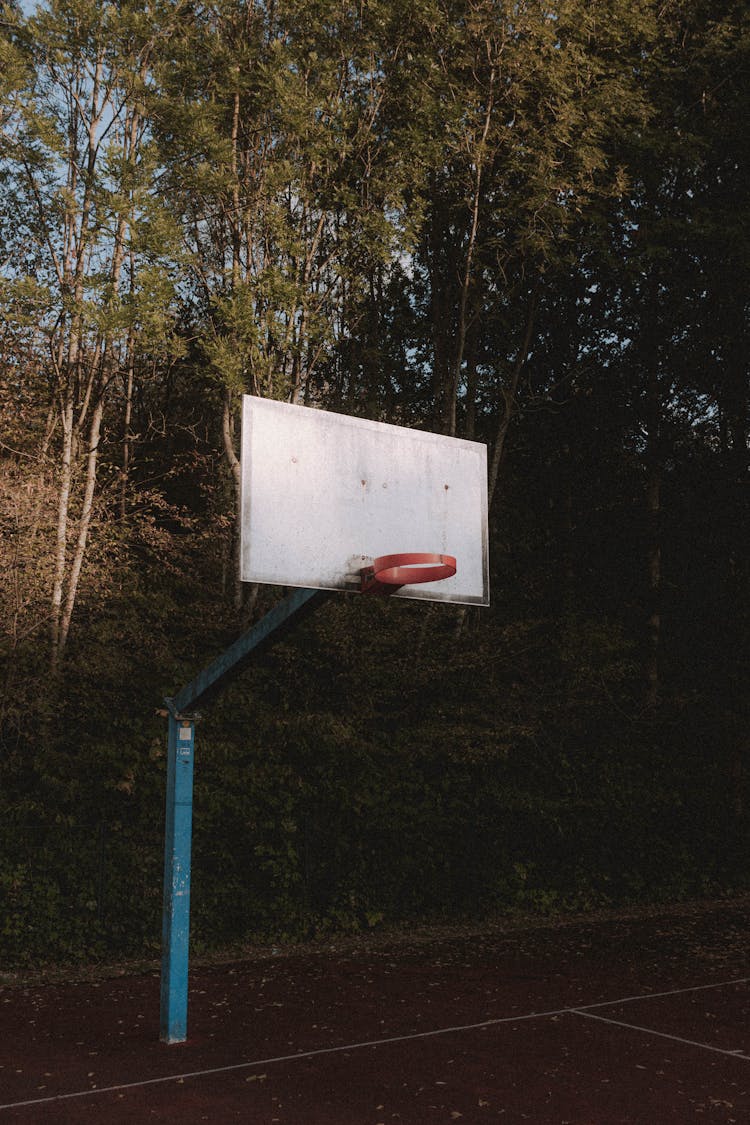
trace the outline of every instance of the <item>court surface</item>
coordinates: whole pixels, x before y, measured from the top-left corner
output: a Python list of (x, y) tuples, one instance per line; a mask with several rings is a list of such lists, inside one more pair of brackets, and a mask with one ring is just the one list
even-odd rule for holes
[(159, 969), (134, 974), (99, 971), (76, 981), (8, 980), (0, 989), (0, 1123), (248, 1122), (254, 1125), (435, 1125), (446, 1123), (522, 1122), (591, 1125), (618, 1123), (750, 1122), (750, 896), (724, 901), (634, 912), (592, 915), (547, 922), (531, 920), (334, 940), (291, 950), (253, 950), (230, 963), (195, 966), (191, 974), (189, 1041), (169, 1047), (158, 1042)]

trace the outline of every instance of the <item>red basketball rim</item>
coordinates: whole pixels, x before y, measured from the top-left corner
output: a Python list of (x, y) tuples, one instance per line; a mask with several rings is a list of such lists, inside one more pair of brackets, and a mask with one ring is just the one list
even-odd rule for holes
[(398, 586), (432, 582), (449, 578), (456, 574), (456, 558), (449, 555), (429, 553), (398, 553), (375, 558), (372, 567), (372, 579), (382, 584)]

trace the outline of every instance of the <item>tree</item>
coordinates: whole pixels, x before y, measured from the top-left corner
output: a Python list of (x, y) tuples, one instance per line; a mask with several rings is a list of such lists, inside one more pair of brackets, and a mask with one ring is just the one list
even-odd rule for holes
[[(52, 472), (57, 493), (54, 558), (49, 607), (51, 668), (58, 669), (65, 651), (97, 508), (101, 504), (100, 465), (107, 426), (113, 425), (124, 443), (123, 482), (129, 473), (131, 445), (129, 415), (139, 334), (143, 336), (141, 274), (152, 288), (165, 236), (153, 190), (154, 165), (148, 147), (148, 126), (143, 113), (143, 94), (155, 49), (171, 32), (158, 6), (152, 10), (153, 23), (143, 19), (140, 8), (112, 4), (83, 6), (62, 0), (11, 26), (18, 76), (7, 92), (1, 169), (14, 204), (3, 213), (5, 244), (9, 251), (3, 268), (6, 332), (19, 340), (30, 337), (33, 362), (18, 373), (45, 419), (35, 452), (42, 473)], [(123, 381), (125, 421), (119, 425), (105, 413), (122, 405)]]
[[(408, 189), (414, 179), (411, 123), (410, 49), (426, 27), (426, 13), (412, 12), (407, 20), (391, 1), (363, 6), (313, 2), (265, 5), (224, 0), (201, 9), (183, 23), (181, 37), (162, 75), (160, 95), (152, 107), (169, 173), (169, 191), (186, 236), (193, 278), (193, 309), (202, 349), (221, 391), (224, 452), (237, 506), (239, 502), (239, 470), (234, 429), (237, 395), (243, 391), (301, 402), (336, 397), (336, 364), (352, 337), (371, 338), (367, 320), (374, 315), (384, 280), (410, 237), (405, 212)], [(236, 605), (241, 604), (236, 538), (233, 546)], [(368, 356), (365, 341), (356, 354)]]
[(634, 63), (654, 32), (649, 4), (596, 6), (567, 2), (552, 9), (537, 3), (512, 7), (484, 0), (452, 7), (449, 22), (457, 34), (447, 39), (443, 64), (448, 115), (442, 127), (446, 142), (433, 174), (431, 202), (418, 257), (424, 288), (424, 315), (430, 326), (430, 348), (424, 358), (432, 367), (443, 426), (449, 432), (475, 432), (478, 412), (483, 415), (482, 432), (488, 434), (487, 421), (494, 416), (491, 480), (494, 489), (510, 420), (516, 409), (520, 381), (534, 336), (534, 314), (545, 279), (554, 266), (575, 259), (573, 233), (580, 228), (581, 216), (624, 191), (622, 171), (612, 159), (612, 139), (630, 123), (643, 121), (649, 109), (637, 83)]

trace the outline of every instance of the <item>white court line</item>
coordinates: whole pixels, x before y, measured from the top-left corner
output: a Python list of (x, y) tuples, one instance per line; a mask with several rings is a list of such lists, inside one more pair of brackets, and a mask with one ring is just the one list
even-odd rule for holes
[[(469, 1024), (452, 1026), (398, 1036), (356, 1042), (344, 1045), (316, 1049), (189, 1072), (181, 1072), (165, 1076), (9, 1103), (0, 1104), (0, 1111), (59, 1102), (203, 1077), (207, 1077), (275, 1064), (423, 1039), (450, 1034), (571, 1014), (583, 1016), (609, 1023), (619, 1023), (600, 1016), (589, 1015), (589, 1009), (713, 989), (717, 989), (750, 982), (750, 978), (738, 978), (732, 980), (598, 1002), (592, 1004), (502, 1017)], [(677, 1037), (627, 1024), (623, 1026), (672, 1039)], [(736, 1058), (747, 1059), (745, 1055), (710, 1047), (707, 1048)], [(704, 1048), (708, 1045), (686, 1040), (677, 1040)]]
[(654, 993), (635, 995), (612, 1000), (598, 1002), (586, 1005), (582, 1005), (570, 1010), (579, 1013), (601, 1007), (613, 1006), (635, 1002), (649, 1000), (726, 987), (734, 985), (750, 983), (750, 978), (737, 978), (732, 980), (710, 984), (691, 986)]
[(609, 1018), (594, 1014), (587, 1010), (582, 1009), (578, 1010), (574, 1009), (569, 1013), (618, 1027), (635, 1030), (649, 1035), (658, 1037), (682, 1044), (710, 1051), (734, 1058), (750, 1061), (750, 1055), (745, 1054), (738, 1050), (728, 1050), (706, 1043), (692, 1040), (643, 1026)]

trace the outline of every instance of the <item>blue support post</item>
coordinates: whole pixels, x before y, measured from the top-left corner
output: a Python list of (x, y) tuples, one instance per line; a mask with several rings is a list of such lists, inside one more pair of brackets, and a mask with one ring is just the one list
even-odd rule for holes
[(216, 692), (239, 673), (249, 658), (283, 637), (285, 633), (330, 596), (330, 591), (301, 588), (294, 590), (257, 623), (243, 634), (174, 697), (166, 700), (169, 721), (163, 907), (160, 1038), (166, 1044), (184, 1043), (187, 1035), (189, 935), (192, 807), (195, 716), (189, 714), (197, 702)]
[(168, 748), (163, 909), (160, 1039), (169, 1044), (184, 1042), (187, 1036), (188, 980), (193, 775), (194, 761), (194, 719), (182, 717), (170, 707)]

